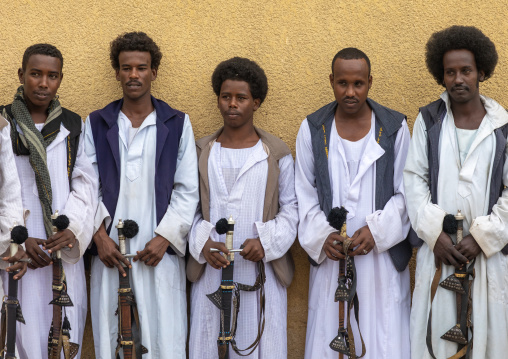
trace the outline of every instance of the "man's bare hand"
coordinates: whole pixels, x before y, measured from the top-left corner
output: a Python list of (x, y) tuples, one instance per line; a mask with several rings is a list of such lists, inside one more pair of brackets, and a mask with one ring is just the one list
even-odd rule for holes
[(122, 263), (132, 269), (132, 266), (127, 258), (126, 258), (120, 253), (118, 245), (109, 237), (105, 229), (104, 225), (103, 223), (99, 229), (93, 237), (93, 241), (94, 241), (97, 247), (99, 259), (109, 268), (116, 267), (122, 276), (125, 277), (126, 273), (122, 265)]
[(40, 246), (45, 244), (45, 240), (37, 238), (28, 237), (25, 243), (26, 253), (32, 261), (28, 266), (31, 270), (32, 269), (42, 268), (51, 264), (52, 264), (51, 258), (42, 250)]
[(371, 232), (367, 224), (356, 231), (351, 238), (352, 242), (349, 248), (356, 248), (348, 255), (352, 256), (361, 255), (365, 255), (369, 253), (375, 246), (375, 242)]
[(243, 244), (243, 250), (239, 254), (245, 259), (254, 262), (258, 262), (264, 258), (265, 254), (264, 249), (259, 238), (252, 238), (246, 240)]
[(48, 238), (45, 243), (43, 247), (48, 253), (52, 253), (56, 251), (66, 247), (71, 248), (76, 244), (76, 240), (75, 236), (72, 231), (68, 229), (63, 229), (65, 230), (59, 231)]
[(469, 262), (467, 258), (457, 250), (452, 241), (449, 235), (442, 231), (437, 240), (433, 250), (435, 257), (436, 267), (439, 267), (439, 263), (441, 262), (447, 265), (451, 265), (457, 268), (461, 267)]
[(455, 246), (455, 249), (458, 251), (470, 261), (471, 261), (479, 255), (482, 251), (481, 247), (478, 244), (474, 238), (470, 233), (469, 235), (465, 236), (462, 241)]
[(6, 269), (6, 272), (12, 272), (17, 274), (15, 274), (13, 277), (14, 280), (18, 280), (23, 277), (27, 270), (28, 262), (18, 262), (22, 259), (27, 259), (28, 256), (21, 246), (18, 246), (18, 252), (13, 256), (4, 257), (1, 259), (9, 263), (14, 264)]
[[(334, 232), (329, 234), (323, 246), (323, 250), (329, 259), (336, 261), (340, 259), (345, 259), (345, 254), (344, 256), (342, 244), (344, 242), (345, 238), (341, 236), (338, 233)], [(334, 241), (337, 241), (338, 243), (334, 245)]]
[[(214, 241), (210, 238), (209, 238), (202, 249), (202, 253), (206, 261), (215, 269), (219, 269), (227, 267), (231, 263), (227, 259), (226, 260), (222, 254), (230, 254), (223, 242), (218, 242)], [(216, 249), (223, 253), (209, 251), (213, 248)]]
[(162, 259), (169, 245), (169, 241), (163, 237), (158, 235), (145, 244), (145, 248), (141, 251), (136, 251), (137, 255), (133, 259), (134, 263), (139, 260), (144, 262), (146, 266), (151, 266), (156, 267)]

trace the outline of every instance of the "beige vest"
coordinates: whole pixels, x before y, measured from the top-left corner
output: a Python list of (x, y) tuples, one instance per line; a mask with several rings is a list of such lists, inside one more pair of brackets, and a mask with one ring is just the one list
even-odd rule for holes
[[(280, 171), (278, 161), (285, 156), (291, 153), (290, 149), (283, 141), (261, 129), (255, 128), (256, 132), (262, 141), (263, 147), (268, 156), (268, 170), (263, 211), (263, 223), (275, 218), (279, 210), (279, 192), (278, 179)], [(224, 129), (222, 128), (215, 133), (200, 139), (196, 142), (196, 146), (198, 159), (200, 194), (200, 201), (203, 220), (210, 221), (209, 196), (208, 161), (211, 149), (215, 141)], [(277, 278), (283, 287), (287, 287), (291, 284), (294, 274), (295, 266), (290, 250), (285, 255), (280, 258), (270, 262)], [(198, 280), (204, 271), (206, 263), (202, 264), (198, 263), (192, 256), (189, 256), (186, 268), (187, 277), (190, 282), (194, 282)]]

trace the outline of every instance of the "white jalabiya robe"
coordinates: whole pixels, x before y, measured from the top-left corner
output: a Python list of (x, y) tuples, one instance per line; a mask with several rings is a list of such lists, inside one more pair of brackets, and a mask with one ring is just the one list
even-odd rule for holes
[[(191, 255), (202, 264), (206, 262), (201, 252), (206, 241), (210, 238), (215, 241), (225, 242), (225, 235), (219, 236), (215, 230), (215, 223), (221, 218), (232, 216), (235, 221), (234, 248), (239, 248), (246, 239), (259, 237), (265, 252), (266, 281), (265, 286), (265, 313), (266, 323), (260, 345), (249, 359), (287, 358), (287, 299), (286, 290), (275, 277), (270, 261), (281, 257), (287, 252), (294, 241), (298, 222), (296, 197), (294, 190), (294, 172), (292, 156), (288, 155), (279, 160), (279, 212), (274, 220), (263, 223), (262, 218), (268, 167), (266, 153), (260, 140), (254, 147), (243, 149), (233, 149), (223, 148), (217, 142), (213, 145), (208, 162), (208, 168), (210, 195), (210, 222), (203, 220), (200, 209), (197, 212), (189, 238), (189, 247)], [(213, 358), (217, 356), (217, 338), (219, 334), (220, 310), (205, 296), (219, 289), (221, 278), (221, 270), (217, 270), (207, 265), (202, 277), (192, 286), (191, 303), (191, 323), (189, 349), (191, 359)], [(241, 292), (241, 304), (236, 335), (237, 346), (241, 349), (248, 347), (256, 338), (258, 325), (257, 319), (260, 308), (258, 292)], [(234, 271), (234, 282), (253, 285), (257, 276), (257, 264), (244, 259), (239, 254), (235, 254)], [(240, 358), (230, 347), (230, 358)]]
[[(21, 196), (21, 189), (13, 153), (10, 135), (10, 125), (7, 123), (5, 127), (0, 130), (0, 222), (0, 256), (10, 256), (9, 248), (10, 240), (10, 228), (16, 223), (19, 225), (24, 225), (24, 220)], [(9, 264), (0, 259), (0, 269), (5, 269)], [(6, 121), (6, 120), (0, 117), (0, 121)]]
[[(365, 359), (395, 358), (410, 359), (409, 326), (410, 296), (409, 269), (399, 273), (393, 265), (388, 249), (405, 239), (410, 228), (405, 206), (402, 173), (410, 137), (406, 122), (398, 131), (395, 144), (394, 179), (394, 195), (382, 210), (375, 210), (375, 161), (383, 155), (384, 151), (376, 142), (374, 135), (375, 124), (373, 113), (371, 129), (361, 147), (339, 137), (333, 120), (329, 149), (328, 165), (334, 207), (344, 206), (349, 212), (347, 219), (347, 233), (350, 237), (361, 227), (368, 225), (377, 246), (368, 254), (354, 257), (357, 270), (357, 292), (359, 300), (360, 327), (366, 346)], [(329, 344), (337, 334), (339, 323), (339, 304), (334, 301), (339, 269), (338, 262), (328, 259), (322, 249), (327, 236), (335, 230), (328, 224), (325, 214), (320, 208), (315, 184), (314, 159), (308, 121), (304, 120), (298, 133), (296, 145), (295, 187), (299, 205), (299, 241), (309, 255), (319, 266), (310, 266), (309, 308), (306, 341), (305, 358), (337, 359), (338, 353), (330, 349)], [(351, 317), (357, 354), (361, 354), (361, 343), (355, 320)]]
[[(192, 223), (198, 200), (198, 185), (197, 164), (193, 132), (188, 116), (186, 115), (179, 148), (171, 202), (164, 217), (157, 226), (155, 193), (156, 113), (154, 110), (144, 121), (138, 129), (133, 129), (130, 121), (122, 112), (118, 116), (121, 172), (119, 196), (114, 219), (111, 218), (104, 204), (100, 202), (95, 222), (96, 230), (104, 220), (107, 228), (112, 219), (115, 226), (120, 219), (133, 219), (139, 224), (139, 234), (127, 242), (127, 253), (135, 253), (144, 249), (147, 242), (159, 234), (168, 240), (178, 255), (165, 255), (156, 267), (147, 266), (141, 262), (133, 262), (130, 277), (141, 324), (141, 343), (150, 351), (143, 355), (143, 359), (185, 359), (185, 347), (187, 332), (185, 262), (183, 257), (186, 249), (186, 235)], [(96, 357), (106, 359), (113, 358), (117, 344), (118, 332), (118, 318), (115, 314), (118, 304), (119, 273), (117, 268), (107, 268), (98, 257), (93, 257), (91, 272), (91, 310)], [(86, 120), (86, 152), (98, 172), (94, 142), (89, 119)], [(113, 227), (109, 236), (118, 243), (117, 229)]]
[[(438, 205), (432, 204), (428, 182), (428, 166), (425, 124), (421, 115), (417, 117), (404, 173), (408, 210), (413, 227), (424, 243), (418, 252), (415, 286), (411, 317), (411, 349), (413, 359), (431, 358), (425, 342), (430, 301), (430, 290), (435, 271), (433, 248), (442, 229), (442, 222), (446, 213), (455, 214), (460, 209), (464, 216), (464, 236), (471, 233), (483, 251), (476, 259), (475, 267), (476, 275), (473, 285), (473, 315), (474, 335), (473, 358), (502, 359), (508, 356), (508, 257), (499, 252), (508, 242), (508, 193), (506, 189), (493, 209), (492, 214), (488, 215), (490, 179), (496, 145), (493, 130), (508, 123), (508, 116), (505, 110), (492, 99), (481, 97), (487, 112), (470, 147), (464, 162), (460, 160), (456, 131), (447, 92), (440, 96), (447, 104), (447, 114), (443, 121), (440, 137), (439, 160)], [(457, 353), (457, 344), (439, 338), (456, 323), (456, 304), (455, 293), (439, 287), (433, 302), (432, 339), (434, 353), (437, 358), (445, 358)], [(441, 280), (454, 273), (454, 267), (443, 265)], [(503, 183), (508, 186), (508, 161), (503, 168)]]
[[(68, 216), (71, 223), (68, 228), (76, 235), (77, 243), (70, 251), (62, 250), (62, 258), (67, 284), (67, 291), (74, 305), (65, 309), (71, 326), (71, 341), (79, 344), (81, 349), (87, 309), (87, 297), (82, 256), (89, 244), (92, 236), (94, 216), (97, 204), (98, 182), (92, 166), (84, 151), (83, 136), (80, 137), (79, 145), (75, 164), (72, 175), (72, 188), (69, 188), (67, 169), (67, 138), (69, 131), (61, 124), (59, 134), (47, 148), (47, 160), (53, 194), (52, 209)], [(36, 270), (29, 269), (18, 284), (18, 296), (26, 324), (17, 323), (17, 347), (20, 359), (43, 359), (48, 357), (48, 338), (54, 307), (48, 303), (53, 299), (52, 286), (53, 267), (50, 265)], [(46, 239), (46, 235), (34, 172), (29, 162), (29, 156), (14, 156), (21, 185), (23, 207), (31, 211), (26, 223), (30, 237)], [(4, 289), (7, 293), (7, 275), (3, 272)], [(36, 124), (37, 130), (42, 130), (43, 124)]]

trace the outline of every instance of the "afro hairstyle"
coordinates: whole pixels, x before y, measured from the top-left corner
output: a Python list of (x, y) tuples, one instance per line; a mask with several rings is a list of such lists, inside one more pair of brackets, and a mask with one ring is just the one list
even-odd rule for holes
[(456, 25), (432, 34), (426, 45), (426, 64), (429, 71), (435, 79), (438, 84), (444, 86), (444, 73), (443, 58), (446, 52), (453, 50), (467, 50), (473, 53), (478, 71), (482, 71), (486, 74), (484, 80), (490, 78), (494, 71), (498, 60), (498, 55), (494, 43), (476, 27), (470, 26), (460, 26)]
[(122, 51), (134, 51), (149, 52), (151, 56), (151, 68), (158, 70), (162, 56), (160, 49), (156, 43), (144, 32), (130, 32), (119, 35), (115, 40), (113, 40), (110, 45), (110, 58), (112, 66), (115, 70), (119, 70), (120, 66), (119, 61), (119, 56)]
[(61, 65), (61, 70), (63, 67), (63, 57), (60, 51), (54, 46), (50, 44), (43, 43), (39, 43), (29, 46), (25, 51), (22, 60), (22, 69), (25, 70), (28, 62), (31, 56), (36, 55), (44, 55), (60, 59)]
[(268, 90), (268, 84), (266, 75), (263, 69), (255, 62), (246, 58), (235, 57), (228, 60), (221, 62), (215, 69), (212, 75), (212, 88), (216, 95), (219, 96), (223, 82), (227, 80), (231, 80), (244, 81), (248, 83), (253, 99), (260, 99), (260, 103), (262, 103), (266, 97)]
[(366, 63), (367, 63), (369, 72), (369, 77), (371, 73), (371, 65), (370, 60), (366, 54), (362, 51), (356, 48), (350, 47), (349, 48), (345, 48), (339, 51), (334, 57), (331, 64), (332, 75), (334, 70), (333, 70), (335, 62), (338, 59), (350, 60), (353, 59), (365, 59)]

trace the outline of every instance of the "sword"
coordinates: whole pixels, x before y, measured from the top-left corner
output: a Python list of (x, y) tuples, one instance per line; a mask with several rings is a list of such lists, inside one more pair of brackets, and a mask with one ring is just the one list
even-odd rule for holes
[[(1, 355), (0, 359), (16, 359), (15, 354), (16, 330), (16, 320), (24, 324), (25, 323), (17, 297), (18, 289), (18, 281), (14, 279), (14, 275), (18, 272), (9, 272), (9, 281), (8, 296), (4, 297), (4, 299), (1, 312), (2, 312), (1, 327), (2, 331), (1, 336), (1, 340), (3, 349), (2, 352), (6, 355)], [(15, 225), (11, 230), (10, 257), (15, 256), (18, 251), (18, 246), (24, 243), (28, 237), (28, 233), (26, 227)]]
[[(70, 342), (70, 323), (66, 315), (65, 307), (73, 305), (72, 301), (67, 293), (67, 286), (65, 274), (62, 263), (61, 254), (61, 249), (52, 253), (53, 269), (53, 280), (52, 284), (53, 296), (53, 300), (48, 304), (53, 305), (53, 318), (48, 338), (48, 357), (51, 359), (60, 359), (60, 353), (63, 351), (65, 359), (73, 359), (77, 354), (79, 350), (79, 344)], [(58, 210), (51, 216), (53, 227), (53, 234), (66, 229), (69, 224), (69, 220), (67, 216), (58, 214)], [(63, 324), (62, 322), (62, 310), (64, 314)]]
[[(115, 358), (120, 359), (120, 349), (122, 349), (124, 359), (136, 359), (141, 358), (141, 355), (148, 353), (148, 350), (137, 341), (134, 340), (134, 336), (139, 337), (140, 333), (140, 324), (134, 296), (130, 283), (130, 276), (129, 267), (122, 262), (120, 262), (126, 274), (125, 278), (119, 271), (118, 308), (116, 313), (118, 316), (118, 342), (115, 354)], [(134, 254), (126, 254), (126, 239), (130, 239), (136, 236), (139, 231), (139, 226), (134, 220), (125, 220), (119, 219), (119, 223), (116, 227), (118, 231), (119, 250), (122, 255), (127, 258), (131, 258), (135, 256)], [(133, 317), (135, 322), (134, 331), (132, 321)]]
[[(218, 340), (217, 339), (219, 359), (229, 359), (229, 345), (240, 356), (248, 356), (256, 350), (260, 342), (264, 329), (264, 312), (265, 308), (264, 285), (266, 279), (264, 263), (261, 259), (257, 264), (259, 272), (254, 285), (247, 285), (233, 282), (234, 262), (234, 253), (241, 252), (243, 246), (239, 249), (233, 249), (234, 220), (231, 215), (228, 221), (224, 218), (219, 220), (216, 225), (216, 232), (220, 235), (226, 233), (226, 238), (225, 245), (230, 254), (222, 254), (230, 263), (227, 267), (222, 269), (221, 285), (217, 291), (207, 296), (210, 300), (220, 311), (220, 328)], [(244, 349), (239, 349), (236, 344), (235, 335), (236, 337), (237, 322), (240, 304), (240, 295), (241, 291), (247, 291), (251, 292), (259, 290), (261, 308), (259, 312), (258, 323), (258, 333), (256, 338), (253, 343)], [(220, 252), (220, 250), (212, 249), (211, 252)]]

